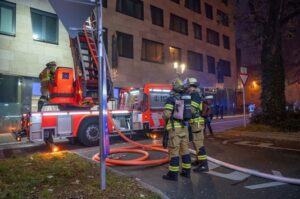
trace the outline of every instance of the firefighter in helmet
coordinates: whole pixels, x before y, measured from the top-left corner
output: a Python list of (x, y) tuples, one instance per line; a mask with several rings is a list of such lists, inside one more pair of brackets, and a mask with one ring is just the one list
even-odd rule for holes
[(188, 131), (186, 123), (182, 120), (174, 119), (174, 112), (176, 108), (176, 99), (180, 99), (180, 97), (184, 92), (183, 82), (179, 79), (175, 79), (172, 84), (173, 88), (170, 97), (168, 97), (165, 106), (164, 105), (163, 117), (166, 122), (166, 129), (168, 132), (168, 148), (170, 161), (169, 164), (169, 170), (167, 174), (163, 175), (163, 179), (167, 180), (178, 181), (179, 165), (179, 158), (180, 154), (181, 156), (182, 167), (180, 175), (184, 177), (190, 178), (191, 161), (190, 154), (188, 146)]
[(48, 101), (49, 94), (49, 90), (48, 85), (49, 83), (54, 81), (54, 73), (56, 69), (56, 65), (57, 66), (55, 61), (52, 61), (48, 63), (47, 62), (46, 66), (43, 71), (39, 74), (39, 78), (41, 82), (41, 96), (38, 103), (38, 110), (40, 111), (44, 103)]
[(188, 78), (184, 80), (184, 86), (187, 91), (191, 96), (192, 119), (189, 122), (189, 130), (192, 135), (192, 142), (197, 152), (197, 156), (196, 160), (191, 164), (194, 166), (198, 166), (192, 171), (197, 172), (201, 172), (208, 171), (208, 166), (206, 153), (204, 145), (204, 119), (201, 115), (202, 109), (203, 104), (202, 103), (200, 90), (198, 87), (198, 82), (196, 78)]

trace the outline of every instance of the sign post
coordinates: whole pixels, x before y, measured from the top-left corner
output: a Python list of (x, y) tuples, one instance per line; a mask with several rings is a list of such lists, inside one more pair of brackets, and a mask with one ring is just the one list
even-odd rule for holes
[(243, 107), (244, 123), (244, 127), (246, 127), (246, 114), (245, 99), (245, 85), (248, 78), (247, 69), (246, 67), (241, 67), (240, 70), (240, 77), (242, 82), (243, 88), (242, 86), (243, 90), (242, 88), (243, 96)]
[(109, 153), (109, 142), (108, 133), (107, 116), (108, 118), (107, 111), (107, 89), (106, 68), (106, 64), (104, 60), (103, 51), (102, 28), (102, 0), (98, 0), (97, 3), (97, 22), (98, 56), (98, 88), (99, 110), (99, 124), (100, 140), (99, 138), (100, 146), (100, 173), (101, 189), (104, 190), (106, 189), (106, 158)]

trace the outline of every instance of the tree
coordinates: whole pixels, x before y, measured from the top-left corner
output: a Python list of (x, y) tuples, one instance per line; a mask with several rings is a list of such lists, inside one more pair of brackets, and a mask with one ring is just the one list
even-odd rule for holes
[(283, 119), (285, 114), (285, 73), (282, 55), (282, 43), (284, 32), (289, 29), (289, 22), (296, 17), (300, 15), (300, 0), (249, 0), (248, 4), (250, 12), (250, 16), (247, 21), (252, 25), (247, 27), (250, 28), (255, 27), (253, 38), (261, 44), (261, 56), (260, 54), (261, 61), (262, 83), (261, 104), (264, 115), (268, 118), (270, 123), (273, 123)]

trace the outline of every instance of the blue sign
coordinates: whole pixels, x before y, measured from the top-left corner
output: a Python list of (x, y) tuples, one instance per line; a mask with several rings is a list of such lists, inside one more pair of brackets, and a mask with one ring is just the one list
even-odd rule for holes
[(63, 72), (62, 75), (62, 79), (69, 79), (69, 73)]

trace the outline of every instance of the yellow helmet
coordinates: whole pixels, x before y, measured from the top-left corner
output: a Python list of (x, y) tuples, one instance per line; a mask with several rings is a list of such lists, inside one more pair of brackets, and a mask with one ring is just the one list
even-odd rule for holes
[(184, 90), (184, 88), (182, 80), (178, 78), (177, 78), (172, 82), (173, 90), (173, 91), (178, 92), (183, 92)]
[(53, 66), (56, 66), (56, 62), (54, 61), (50, 61), (52, 62), (49, 62), (45, 65), (49, 68)]

